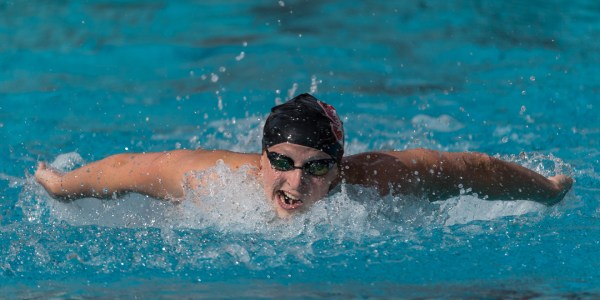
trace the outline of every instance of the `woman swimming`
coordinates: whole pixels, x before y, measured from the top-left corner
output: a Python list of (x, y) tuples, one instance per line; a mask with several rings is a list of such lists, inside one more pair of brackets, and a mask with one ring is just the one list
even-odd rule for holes
[(130, 192), (140, 193), (157, 198), (177, 201), (183, 198), (187, 187), (200, 187), (209, 183), (197, 181), (190, 173), (211, 169), (221, 160), (233, 170), (249, 165), (251, 174), (262, 183), (266, 198), (272, 202), (279, 216), (287, 216), (296, 211), (304, 209), (325, 196), (341, 183), (352, 184), (375, 188), (381, 195), (392, 194), (410, 194), (434, 200), (440, 200), (455, 196), (468, 189), (487, 199), (516, 199), (531, 200), (550, 205), (559, 202), (572, 186), (573, 179), (562, 174), (547, 178), (517, 164), (500, 160), (481, 153), (462, 152), (456, 153), (420, 149), (368, 152), (344, 157), (344, 138), (343, 125), (334, 108), (308, 94), (301, 94), (283, 104), (273, 107), (263, 129), (262, 150), (260, 154), (239, 153), (223, 150), (179, 150), (151, 153), (127, 153), (114, 155), (65, 173), (47, 167), (45, 163), (40, 163), (34, 177), (55, 199), (72, 200), (85, 197), (108, 198)]

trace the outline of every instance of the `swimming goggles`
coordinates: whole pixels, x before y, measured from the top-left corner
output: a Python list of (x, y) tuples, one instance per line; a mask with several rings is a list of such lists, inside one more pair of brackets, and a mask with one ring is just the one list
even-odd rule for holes
[(300, 169), (309, 174), (313, 176), (323, 176), (327, 174), (333, 167), (337, 162), (333, 159), (322, 159), (309, 161), (300, 167), (296, 167), (294, 161), (290, 157), (274, 152), (270, 152), (265, 149), (268, 158), (272, 168), (278, 171), (289, 171), (295, 169)]

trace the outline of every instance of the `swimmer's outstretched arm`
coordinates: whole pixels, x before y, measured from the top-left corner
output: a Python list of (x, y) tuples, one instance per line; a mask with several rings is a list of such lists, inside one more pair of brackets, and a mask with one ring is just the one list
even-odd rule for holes
[(377, 187), (381, 194), (410, 194), (424, 196), (433, 200), (446, 199), (464, 192), (477, 193), (480, 197), (490, 199), (522, 199), (532, 200), (549, 205), (559, 202), (572, 186), (573, 181), (569, 176), (559, 175), (548, 178), (517, 164), (500, 160), (481, 153), (460, 152), (456, 153), (435, 151), (422, 149), (411, 149), (413, 150), (364, 153), (348, 157), (346, 163), (347, 182)]
[(189, 163), (199, 154), (195, 151), (187, 150), (178, 150), (169, 152), (134, 154), (117, 154), (89, 164), (69, 172), (63, 173), (47, 167), (45, 163), (39, 163), (38, 168), (35, 173), (35, 178), (53, 197), (63, 200), (72, 200), (85, 197), (106, 198), (112, 198), (130, 192), (134, 192), (162, 199), (176, 199), (183, 196), (183, 181), (184, 175), (194, 165)]

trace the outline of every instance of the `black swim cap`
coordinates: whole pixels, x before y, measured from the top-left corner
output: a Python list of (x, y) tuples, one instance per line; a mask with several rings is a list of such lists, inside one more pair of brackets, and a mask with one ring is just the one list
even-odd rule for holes
[(306, 146), (320, 150), (328, 154), (339, 162), (342, 158), (344, 150), (344, 139), (343, 124), (336, 112), (334, 107), (319, 100), (309, 94), (305, 93), (295, 97), (283, 104), (273, 107), (264, 125), (262, 144), (263, 150), (280, 143), (291, 143)]

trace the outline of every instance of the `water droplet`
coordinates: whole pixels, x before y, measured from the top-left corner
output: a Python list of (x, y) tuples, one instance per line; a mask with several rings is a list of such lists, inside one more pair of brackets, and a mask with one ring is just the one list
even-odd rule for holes
[(312, 75), (311, 80), (311, 82), (310, 93), (313, 94), (317, 92), (318, 84), (319, 83), (321, 83), (321, 80), (317, 81), (317, 79), (316, 75)]
[(240, 60), (244, 59), (245, 55), (245, 52), (243, 51), (241, 51), (239, 55), (235, 57), (236, 62), (237, 61), (241, 61)]

